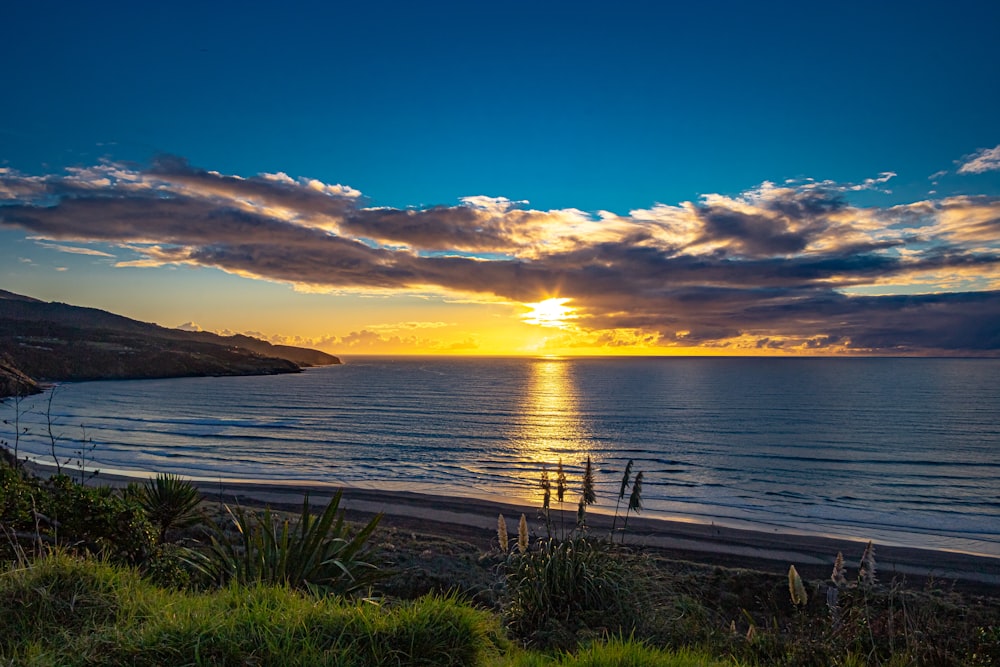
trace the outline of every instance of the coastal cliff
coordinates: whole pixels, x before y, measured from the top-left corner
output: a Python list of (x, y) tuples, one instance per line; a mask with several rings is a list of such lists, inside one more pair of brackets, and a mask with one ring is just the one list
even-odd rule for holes
[(112, 379), (140, 379), (196, 376), (273, 374), (298, 372), (304, 367), (342, 363), (337, 357), (316, 350), (277, 345), (243, 335), (221, 336), (207, 332), (190, 332), (138, 321), (101, 310), (39, 300), (0, 290), (0, 397), (38, 392), (37, 381), (74, 381)]

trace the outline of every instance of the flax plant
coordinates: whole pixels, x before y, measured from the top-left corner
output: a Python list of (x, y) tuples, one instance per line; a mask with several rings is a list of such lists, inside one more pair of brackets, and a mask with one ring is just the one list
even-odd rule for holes
[(163, 544), (170, 529), (187, 527), (196, 523), (202, 518), (198, 510), (201, 499), (201, 492), (189, 481), (173, 475), (161, 473), (133, 491), (151, 523), (158, 528), (158, 543)]
[(338, 491), (318, 519), (310, 513), (308, 495), (304, 498), (301, 516), (294, 526), (287, 520), (279, 520), (268, 507), (262, 514), (251, 514), (238, 507), (234, 510), (226, 508), (238, 537), (235, 541), (229, 539), (225, 532), (217, 527), (210, 533), (211, 545), (206, 555), (191, 551), (188, 561), (212, 582), (222, 585), (231, 580), (243, 585), (258, 583), (288, 586), (309, 591), (316, 595), (353, 593), (369, 585), (378, 575), (378, 568), (365, 560), (366, 543), (383, 516), (378, 514), (352, 536), (340, 507), (342, 492)]

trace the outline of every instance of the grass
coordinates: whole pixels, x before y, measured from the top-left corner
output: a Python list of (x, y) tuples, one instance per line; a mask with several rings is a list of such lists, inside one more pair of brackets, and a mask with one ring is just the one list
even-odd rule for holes
[[(518, 547), (488, 554), (453, 537), (430, 537), (373, 524), (349, 527), (335, 501), (315, 518), (305, 501), (301, 514), (234, 512), (230, 533), (217, 532), (215, 548), (223, 554), (213, 590), (201, 590), (195, 572), (181, 568), (187, 547), (171, 541), (153, 546), (153, 526), (137, 502), (104, 488), (81, 487), (64, 475), (42, 483), (0, 463), (0, 547), (7, 546), (8, 565), (0, 564), (0, 665), (150, 665), (154, 664), (347, 665), (730, 665), (734, 667), (897, 667), (903, 665), (983, 667), (1000, 665), (1000, 597), (961, 593), (933, 583), (922, 590), (898, 581), (877, 582), (873, 547), (841, 559), (829, 581), (678, 561), (575, 532), (568, 539), (539, 541), (521, 550), (527, 531), (519, 530)], [(308, 564), (327, 563), (342, 581), (328, 586), (308, 572)], [(369, 589), (370, 562), (382, 565), (386, 577)], [(36, 508), (58, 520), (44, 525), (35, 516)], [(190, 539), (193, 533), (171, 529), (160, 534)], [(366, 600), (346, 597), (361, 584)], [(277, 576), (239, 576), (238, 570)]]
[(689, 652), (667, 652), (619, 639), (589, 646), (579, 652), (549, 655), (526, 652), (509, 644), (493, 614), (467, 606), (454, 597), (428, 596), (412, 601), (378, 605), (330, 597), (318, 599), (286, 587), (261, 585), (237, 586), (201, 593), (169, 591), (148, 584), (134, 570), (57, 552), (0, 573), (0, 617), (4, 618), (5, 632), (0, 635), (0, 662), (23, 665), (261, 665), (412, 666), (445, 667), (564, 665), (645, 665), (675, 667), (722, 665), (711, 657)]
[(533, 645), (568, 648), (576, 643), (577, 635), (582, 631), (631, 632), (634, 628), (638, 612), (633, 591), (631, 570), (622, 564), (610, 542), (578, 537), (561, 541), (553, 539), (543, 540), (530, 550), (508, 554), (504, 565), (505, 601), (503, 613), (508, 627), (515, 636)]
[(132, 570), (57, 553), (0, 574), (0, 614), (6, 628), (0, 640), (0, 659), (14, 664), (197, 665), (397, 665), (460, 666), (482, 664), (489, 655), (498, 655), (504, 640), (492, 615), (461, 604), (454, 598), (432, 596), (391, 605), (377, 605), (331, 597), (317, 599), (286, 587), (261, 585), (237, 586), (201, 593), (166, 591), (145, 582)]

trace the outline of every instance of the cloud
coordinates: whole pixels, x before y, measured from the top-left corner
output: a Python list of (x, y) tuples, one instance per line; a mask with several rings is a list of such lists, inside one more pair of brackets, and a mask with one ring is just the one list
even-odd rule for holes
[[(856, 184), (809, 180), (766, 183), (738, 195), (705, 194), (696, 201), (654, 205), (621, 215), (603, 211), (593, 215), (573, 208), (542, 211), (501, 197), (469, 196), (452, 206), (407, 209), (374, 207), (353, 187), (278, 174), (243, 177), (196, 169), (180, 158), (160, 157), (147, 169), (108, 163), (39, 177), (0, 171), (0, 226), (19, 228), (61, 250), (68, 243), (111, 242), (133, 255), (115, 266), (148, 267), (176, 264), (213, 267), (241, 276), (290, 284), (301, 291), (436, 294), (459, 300), (531, 303), (554, 297), (568, 298), (574, 310), (573, 331), (560, 335), (565, 346), (713, 346), (718, 348), (877, 353), (1000, 353), (1000, 244), (1000, 198), (983, 196), (949, 197), (884, 207), (861, 207), (850, 202), (853, 192), (881, 189), (894, 175), (889, 171)], [(326, 343), (348, 349), (374, 349), (379, 346), (438, 345), (414, 333), (447, 325), (440, 322), (374, 325)]]
[(1000, 170), (1000, 144), (994, 148), (982, 149), (971, 155), (964, 158), (962, 163), (958, 170), (959, 174), (976, 174), (991, 171)]
[(94, 249), (77, 247), (44, 242), (39, 242), (39, 246), (65, 253), (100, 257), (115, 258), (112, 254)]

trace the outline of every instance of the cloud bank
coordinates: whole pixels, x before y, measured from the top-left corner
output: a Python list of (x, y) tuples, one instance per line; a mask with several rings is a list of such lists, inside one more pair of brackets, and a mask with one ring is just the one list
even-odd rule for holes
[[(408, 209), (369, 206), (363, 196), (351, 187), (275, 174), (241, 177), (193, 168), (181, 158), (163, 156), (146, 169), (109, 163), (39, 177), (0, 169), (0, 226), (22, 229), (43, 243), (105, 243), (118, 246), (119, 266), (201, 265), (244, 276), (293, 284), (299, 289), (365, 292), (428, 292), (524, 303), (560, 295), (580, 310), (565, 345), (711, 346), (735, 351), (747, 349), (890, 354), (1000, 354), (1000, 197), (956, 196), (887, 207), (858, 207), (849, 202), (851, 192), (883, 189), (894, 174), (885, 173), (856, 184), (809, 180), (763, 185), (734, 197), (709, 193), (696, 201), (631, 210), (627, 215), (566, 209), (542, 211), (501, 197), (469, 196), (455, 205)], [(984, 169), (997, 157), (984, 150), (961, 168)], [(358, 342), (380, 333), (358, 332)]]

